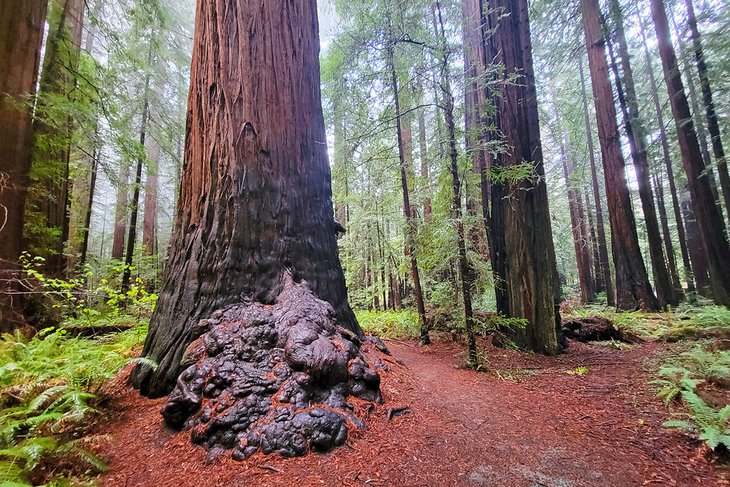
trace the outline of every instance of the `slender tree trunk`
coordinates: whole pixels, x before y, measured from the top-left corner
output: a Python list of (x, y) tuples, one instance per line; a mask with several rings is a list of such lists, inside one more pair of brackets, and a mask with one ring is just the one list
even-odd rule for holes
[(661, 307), (653, 293), (639, 245), (634, 216), (624, 170), (625, 163), (621, 149), (615, 108), (605, 52), (605, 40), (602, 33), (600, 8), (597, 0), (581, 0), (585, 38), (587, 48), (604, 171), (605, 184), (612, 240), (613, 259), (616, 271), (616, 305), (618, 310), (635, 310), (656, 311)]
[[(39, 97), (34, 124), (33, 172), (34, 178), (31, 187), (31, 212), (39, 218), (34, 224), (35, 230), (45, 226), (47, 233), (43, 235), (29, 234), (30, 244), (38, 250), (47, 252), (46, 270), (53, 275), (62, 275), (66, 265), (64, 254), (69, 235), (70, 194), (69, 185), (69, 171), (73, 126), (73, 120), (70, 115), (57, 113), (58, 107), (52, 98), (56, 96), (65, 97), (72, 104), (75, 96), (76, 72), (78, 67), (83, 28), (84, 0), (52, 0), (49, 5), (49, 31), (39, 86)], [(57, 126), (45, 121), (65, 116), (66, 122)]]
[(420, 174), (422, 194), (422, 198), (423, 218), (425, 222), (429, 222), (432, 213), (429, 178), (430, 178), (428, 150), (426, 131), (425, 110), (421, 109), (418, 116), (419, 144), (420, 170)]
[(657, 297), (661, 306), (671, 305), (676, 306), (680, 299), (680, 295), (676, 295), (665, 260), (661, 235), (654, 199), (646, 149), (646, 133), (640, 115), (633, 75), (623, 24), (623, 17), (618, 0), (611, 0), (610, 6), (615, 24), (617, 42), (623, 76), (619, 72), (618, 65), (613, 50), (613, 45), (610, 41), (607, 43), (625, 128), (637, 180), (640, 199), (646, 227), (653, 274)]
[(439, 27), (438, 34), (441, 54), (440, 73), (440, 83), (445, 104), (444, 114), (449, 140), (449, 153), (452, 190), (451, 212), (456, 225), (460, 285), (464, 310), (464, 320), (468, 346), (468, 364), (477, 367), (477, 351), (474, 330), (475, 326), (472, 305), (473, 272), (470, 268), (467, 258), (466, 247), (466, 238), (463, 217), (461, 198), (461, 181), (459, 176), (458, 155), (456, 137), (456, 125), (454, 113), (454, 97), (452, 93), (446, 37), (440, 3), (435, 1)]
[[(588, 189), (584, 188), (584, 199), (586, 203), (586, 211), (588, 223), (590, 249), (591, 255), (591, 267), (593, 271), (593, 277), (601, 274), (602, 270), (600, 266), (600, 256), (597, 233), (593, 218), (591, 211), (591, 202)], [(596, 278), (594, 278), (596, 292), (605, 292), (605, 287), (601, 289)]]
[(157, 252), (157, 224), (158, 190), (158, 176), (160, 157), (160, 146), (153, 136), (147, 139), (148, 148), (147, 169), (145, 184), (144, 212), (143, 217), (143, 247), (145, 255), (155, 255)]
[(608, 253), (608, 248), (604, 222), (600, 187), (598, 177), (597, 165), (595, 159), (595, 152), (588, 101), (582, 55), (579, 59), (580, 76), (582, 100), (584, 116), (584, 123), (588, 148), (588, 153), (591, 170), (591, 180), (596, 212), (596, 229), (598, 257), (597, 262), (597, 268), (601, 270), (596, 277), (598, 290), (605, 291), (607, 299), (607, 303), (610, 307), (615, 305), (615, 294)]
[(111, 256), (112, 258), (121, 260), (124, 256), (124, 246), (127, 228), (129, 187), (130, 165), (128, 160), (122, 160), (120, 164), (120, 170), (117, 185), (117, 190), (115, 210), (115, 216)]
[(665, 126), (662, 105), (659, 98), (657, 85), (644, 27), (642, 20), (638, 22), (643, 45), (645, 64), (650, 84), (650, 89), (658, 125), (663, 158), (672, 201), (672, 206), (676, 224), (684, 270), (684, 276), (687, 283), (687, 289), (690, 293), (695, 291), (693, 272), (687, 245), (687, 240), (678, 192), (676, 188), (672, 158)]
[(391, 86), (393, 94), (396, 113), (396, 123), (400, 169), (401, 185), (403, 197), (403, 209), (406, 222), (406, 256), (410, 261), (411, 275), (414, 287), (414, 291), (420, 323), (420, 339), (423, 344), (430, 343), (427, 320), (415, 247), (416, 224), (411, 207), (408, 181), (407, 176), (407, 163), (404, 144), (399, 92), (399, 85), (394, 60), (394, 45), (390, 44), (387, 51), (389, 67), (391, 72)]
[(679, 144), (685, 170), (687, 174), (690, 193), (702, 240), (706, 251), (713, 298), (719, 304), (730, 305), (730, 247), (725, 236), (725, 229), (721, 213), (713, 198), (690, 113), (671, 38), (663, 0), (651, 0), (651, 10), (657, 36), (658, 45), (678, 136)]
[[(504, 233), (503, 242), (493, 243), (494, 253), (501, 252), (503, 278), (508, 316), (526, 319), (526, 328), (509, 333), (517, 344), (531, 350), (549, 354), (556, 354), (560, 348), (559, 282), (553, 243), (539, 129), (537, 99), (533, 67), (527, 0), (501, 0), (494, 3), (495, 10), (510, 14), (501, 20), (494, 34), (494, 46), (498, 61), (503, 62), (506, 76), (516, 73), (522, 74), (519, 83), (507, 82), (502, 84), (497, 110), (499, 126), (505, 137), (506, 152), (499, 157), (497, 172), (529, 163), (533, 172), (530, 177), (518, 180), (510, 178), (492, 186), (493, 201), (492, 212), (499, 217), (491, 219), (495, 234)], [(492, 237), (497, 242), (499, 237)]]
[(724, 203), (728, 218), (730, 218), (730, 179), (722, 141), (709, 78), (701, 40), (694, 11), (692, 0), (684, 0), (688, 16), (687, 20), (694, 51), (697, 69), (699, 76), (709, 135), (717, 167)]
[[(575, 167), (569, 148), (566, 149), (567, 138), (562, 132), (562, 127), (558, 127), (560, 133), (559, 147), (562, 169), (568, 196), (569, 209), (573, 239), (581, 296), (581, 302), (585, 304), (595, 301), (595, 288), (591, 271), (590, 246), (586, 237), (586, 228), (583, 216), (582, 198), (573, 178)], [(553, 102), (556, 119), (561, 120), (554, 100)]]
[[(40, 54), (47, 8), (47, 0), (29, 0), (21, 2), (0, 1), (0, 63), (3, 67), (0, 71), (0, 190), (0, 290), (13, 289), (12, 281), (20, 267), (18, 259), (24, 247), (24, 212), (31, 158), (32, 130), (32, 109), (27, 98), (34, 96), (40, 63)], [(24, 322), (20, 300), (9, 293), (0, 293), (0, 332), (7, 332)]]
[(667, 267), (671, 277), (673, 285), (677, 293), (682, 293), (682, 287), (677, 269), (676, 258), (666, 210), (663, 183), (655, 173), (653, 176), (656, 199), (656, 203), (658, 210), (662, 231), (663, 240), (665, 247), (665, 253), (667, 257)]
[(698, 223), (689, 192), (689, 188), (685, 187), (683, 192), (681, 201), (683, 216), (686, 226), (686, 234), (688, 250), (692, 265), (694, 279), (696, 286), (696, 290), (699, 295), (707, 297), (712, 297), (711, 282), (709, 276), (709, 267), (707, 255), (702, 240)]

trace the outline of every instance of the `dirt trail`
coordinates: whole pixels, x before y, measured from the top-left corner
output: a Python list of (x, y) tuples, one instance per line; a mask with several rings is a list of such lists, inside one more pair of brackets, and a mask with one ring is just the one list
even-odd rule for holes
[[(463, 346), (445, 342), (421, 349), (407, 342), (390, 342), (393, 355), (405, 362), (406, 367), (392, 361), (382, 387), (386, 403), (371, 414), (366, 432), (353, 435), (346, 446), (326, 455), (315, 454), (295, 459), (258, 455), (243, 464), (224, 458), (205, 466), (205, 451), (190, 444), (188, 434), (163, 430), (158, 410), (162, 402), (145, 400), (127, 388), (119, 388), (113, 418), (96, 439), (100, 454), (110, 462), (110, 471), (100, 479), (103, 486), (323, 486), (358, 485), (409, 486), (540, 486), (557, 487), (662, 485), (695, 486), (729, 485), (727, 472), (713, 465), (681, 435), (660, 427), (668, 412), (648, 388), (644, 362), (661, 348), (656, 344), (647, 344), (625, 351), (575, 343), (567, 354), (554, 358), (487, 348), (487, 373), (461, 369)], [(388, 409), (408, 405), (410, 412), (387, 421)]]

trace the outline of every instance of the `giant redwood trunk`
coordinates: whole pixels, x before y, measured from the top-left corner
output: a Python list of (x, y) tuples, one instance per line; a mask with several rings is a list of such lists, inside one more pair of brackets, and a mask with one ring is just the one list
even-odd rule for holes
[[(30, 166), (32, 131), (32, 111), (28, 98), (34, 95), (40, 62), (40, 55), (47, 4), (47, 0), (29, 0), (22, 2), (0, 1), (0, 63), (3, 67), (0, 71), (0, 149), (0, 175), (4, 183), (0, 186), (0, 280), (10, 279), (19, 268), (18, 258), (23, 248), (23, 232), (26, 191)], [(23, 321), (18, 300), (5, 292), (0, 300), (0, 331), (7, 331), (15, 325)], [(4, 281), (1, 289), (7, 289)]]
[[(497, 0), (492, 7), (510, 15), (502, 18), (494, 34), (493, 51), (504, 65), (505, 75), (521, 74), (519, 83), (507, 82), (501, 84), (501, 94), (497, 103), (499, 126), (505, 137), (505, 153), (500, 156), (497, 171), (507, 176), (498, 184), (493, 184), (492, 201), (494, 253), (499, 253), (499, 263), (504, 294), (507, 316), (526, 319), (527, 324), (524, 329), (512, 330), (512, 338), (517, 345), (546, 354), (556, 354), (559, 350), (559, 285), (551, 227), (539, 129), (538, 110), (532, 57), (527, 0)], [(526, 178), (509, 178), (510, 170), (529, 165), (533, 175)]]
[(193, 440), (214, 449), (234, 448), (234, 458), (244, 458), (259, 450), (296, 455), (345, 443), (348, 424), (361, 424), (348, 407), (348, 396), (379, 400), (379, 376), (367, 364), (357, 348), (364, 336), (347, 301), (344, 276), (338, 257), (326, 141), (320, 91), (318, 30), (316, 1), (254, 0), (198, 1), (183, 173), (177, 217), (162, 289), (142, 355), (159, 363), (156, 369), (141, 365), (133, 372), (132, 383), (153, 398), (173, 391), (162, 411), (168, 425), (191, 427)]
[(625, 163), (621, 149), (612, 88), (610, 82), (598, 0), (581, 0), (586, 47), (587, 45), (588, 55), (603, 165), (610, 226), (612, 234), (612, 246), (613, 258), (616, 271), (616, 305), (618, 310), (637, 310), (655, 311), (659, 309), (659, 304), (652, 290), (640, 249), (630, 197), (624, 170)]
[(713, 197), (690, 112), (672, 43), (663, 0), (651, 0), (651, 7), (664, 74), (676, 127), (679, 146), (688, 180), (688, 185), (695, 214), (708, 262), (709, 276), (714, 300), (719, 304), (730, 306), (730, 247), (726, 238), (722, 215)]

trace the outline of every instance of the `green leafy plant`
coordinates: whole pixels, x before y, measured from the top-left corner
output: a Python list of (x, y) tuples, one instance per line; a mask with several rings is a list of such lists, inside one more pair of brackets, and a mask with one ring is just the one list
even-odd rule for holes
[(577, 366), (576, 368), (569, 370), (565, 371), (565, 374), (576, 376), (583, 376), (587, 374), (589, 369), (585, 366)]
[(703, 381), (699, 379), (692, 379), (690, 371), (682, 367), (677, 367), (665, 366), (660, 369), (658, 374), (659, 378), (652, 381), (650, 383), (658, 386), (657, 396), (661, 398), (666, 406), (673, 401), (679, 399), (683, 391), (693, 391), (698, 384)]
[(667, 427), (677, 428), (689, 432), (708, 445), (710, 449), (715, 450), (720, 446), (730, 450), (730, 404), (718, 410), (706, 404), (704, 400), (693, 391), (684, 389), (681, 393), (682, 400), (688, 409), (689, 413), (680, 413), (676, 416), (687, 418), (682, 420), (678, 419), (670, 420), (662, 424)]

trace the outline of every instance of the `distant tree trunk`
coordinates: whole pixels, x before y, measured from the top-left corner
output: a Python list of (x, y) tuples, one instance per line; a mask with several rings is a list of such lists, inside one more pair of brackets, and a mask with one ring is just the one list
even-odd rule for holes
[(428, 151), (426, 132), (425, 109), (420, 109), (418, 117), (419, 143), (420, 165), (420, 174), (422, 189), (422, 196), (423, 218), (425, 222), (429, 222), (432, 214), (429, 179), (430, 177)]
[(441, 56), (440, 75), (440, 82), (444, 103), (444, 114), (449, 140), (449, 153), (452, 190), (451, 212), (456, 225), (460, 285), (464, 310), (464, 320), (468, 346), (468, 364), (477, 367), (477, 351), (474, 331), (475, 327), (472, 305), (473, 272), (470, 268), (467, 258), (466, 247), (466, 238), (463, 218), (461, 192), (462, 185), (459, 174), (457, 145), (456, 138), (456, 125), (454, 113), (454, 98), (451, 88), (450, 72), (446, 37), (440, 3), (435, 1), (439, 28), (438, 33)]
[(144, 212), (143, 217), (143, 246), (145, 255), (155, 255), (157, 252), (157, 212), (158, 176), (160, 157), (160, 148), (159, 144), (154, 137), (149, 137), (147, 142), (148, 146), (148, 160), (145, 184)]
[(73, 118), (66, 113), (66, 123), (56, 126), (43, 120), (49, 118), (57, 119), (62, 115), (55, 112), (58, 108), (51, 98), (55, 96), (66, 97), (69, 101), (73, 101), (83, 28), (84, 0), (52, 0), (49, 5), (49, 31), (39, 86), (39, 99), (36, 109), (37, 116), (34, 122), (33, 172), (34, 178), (31, 187), (32, 210), (39, 218), (35, 226), (46, 225), (46, 236), (29, 234), (32, 246), (47, 252), (46, 270), (53, 275), (62, 275), (67, 261), (64, 256), (65, 246), (69, 236), (69, 214), (70, 206), (69, 183), (69, 171), (73, 126)]
[(597, 291), (605, 291), (607, 299), (607, 303), (610, 307), (615, 305), (615, 295), (608, 253), (608, 249), (601, 198), (601, 194), (595, 157), (595, 153), (588, 101), (582, 55), (579, 59), (580, 76), (582, 100), (584, 116), (584, 123), (588, 148), (588, 153), (591, 170), (591, 179), (596, 215), (596, 230), (598, 258), (596, 261), (596, 267), (601, 270), (596, 275), (597, 287)]
[[(476, 175), (480, 175), (482, 167), (486, 168), (486, 161), (487, 155), (484, 142), (486, 136), (487, 126), (481, 121), (487, 117), (482, 113), (487, 110), (485, 95), (485, 77), (487, 70), (486, 63), (485, 45), (482, 35), (482, 0), (461, 0), (462, 18), (462, 31), (464, 58), (464, 116), (466, 152), (472, 163), (472, 172)], [(468, 215), (481, 223), (472, 226), (469, 234), (469, 238), (475, 250), (487, 260), (490, 258), (488, 239), (488, 229), (483, 217), (481, 194), (477, 195), (477, 191), (470, 191), (465, 184), (466, 194), (466, 207)], [(478, 189), (483, 193), (481, 180)]]
[[(47, 0), (29, 0), (21, 2), (0, 1), (0, 66), (0, 116), (0, 194), (0, 281), (11, 280), (19, 269), (18, 259), (23, 248), (25, 202), (31, 158), (32, 128), (32, 109), (28, 97), (32, 97), (36, 90), (47, 5)], [(7, 293), (2, 293), (0, 300), (0, 332), (6, 332), (23, 323), (20, 300)], [(0, 289), (5, 290), (13, 287), (10, 282), (2, 282)]]
[(684, 0), (688, 15), (687, 19), (694, 50), (696, 63), (707, 121), (707, 126), (716, 163), (725, 207), (729, 219), (730, 217), (730, 179), (722, 141), (709, 78), (701, 40), (693, 7), (692, 0)]
[[(575, 166), (571, 156), (571, 151), (567, 147), (566, 136), (560, 133), (559, 147), (561, 163), (566, 187), (568, 194), (568, 199), (571, 225), (582, 303), (589, 303), (595, 301), (595, 288), (591, 271), (591, 265), (590, 246), (583, 214), (583, 208), (582, 197), (579, 190), (575, 186), (573, 178)], [(554, 101), (556, 119), (560, 120), (560, 115)], [(562, 131), (562, 126), (558, 130)]]
[(393, 94), (396, 116), (396, 123), (400, 169), (401, 186), (403, 197), (403, 209), (406, 222), (406, 235), (405, 239), (406, 257), (410, 260), (411, 275), (414, 287), (414, 291), (420, 324), (420, 339), (423, 344), (431, 343), (428, 332), (428, 326), (417, 258), (415, 249), (416, 223), (410, 202), (410, 195), (407, 175), (408, 171), (404, 141), (403, 137), (402, 116), (400, 105), (399, 86), (394, 59), (394, 46), (392, 42), (388, 47), (387, 53), (391, 79), (391, 87)]
[(114, 227), (111, 254), (111, 258), (121, 260), (124, 256), (124, 246), (127, 228), (129, 187), (130, 165), (129, 160), (123, 159), (120, 162), (120, 169), (117, 184)]
[(657, 311), (660, 307), (649, 282), (645, 265), (640, 250), (630, 196), (624, 172), (625, 163), (621, 149), (612, 89), (609, 77), (608, 66), (604, 49), (605, 41), (602, 34), (601, 19), (598, 0), (581, 0), (585, 38), (588, 54), (603, 164), (610, 225), (612, 234), (612, 244), (613, 258), (616, 271), (616, 305), (618, 310), (636, 310)]
[(682, 287), (677, 269), (676, 258), (666, 210), (663, 183), (655, 173), (653, 177), (656, 199), (656, 203), (658, 210), (666, 256), (667, 256), (667, 267), (671, 277), (673, 285), (677, 293), (682, 293)]
[(610, 5), (614, 22), (618, 51), (623, 72), (621, 77), (611, 41), (607, 43), (625, 128), (638, 185), (639, 194), (646, 228), (654, 280), (658, 300), (662, 307), (668, 304), (676, 307), (681, 297), (674, 288), (664, 255), (662, 239), (656, 211), (646, 148), (646, 133), (640, 114), (628, 48), (624, 31), (622, 10), (618, 0), (611, 0)]
[(695, 287), (691, 262), (687, 245), (687, 240), (678, 192), (676, 188), (672, 158), (665, 126), (662, 105), (659, 99), (657, 85), (652, 64), (652, 58), (649, 52), (643, 21), (638, 22), (643, 45), (645, 64), (650, 84), (651, 95), (659, 129), (663, 158), (672, 201), (672, 206), (676, 224), (684, 270), (684, 275), (687, 285), (688, 292), (695, 292)]
[(600, 267), (600, 258), (597, 234), (591, 210), (591, 202), (589, 192), (587, 188), (584, 188), (584, 199), (586, 204), (585, 208), (588, 222), (589, 238), (591, 257), (591, 266), (593, 273), (596, 292), (605, 292), (605, 288), (601, 290), (598, 285), (596, 276), (600, 274), (602, 271)]
[(78, 264), (83, 267), (85, 265), (87, 260), (91, 221), (93, 213), (93, 205), (96, 188), (100, 151), (95, 148), (92, 154), (90, 172), (90, 177), (87, 196), (88, 198), (84, 213), (84, 220), (82, 234), (82, 239)]
[(663, 0), (651, 0), (650, 4), (655, 26), (660, 54), (678, 136), (679, 144), (694, 209), (708, 261), (709, 274), (714, 300), (719, 304), (730, 306), (730, 247), (725, 236), (725, 228), (721, 213), (713, 198), (690, 113), (671, 38)]
[(494, 8), (510, 15), (501, 19), (494, 33), (494, 52), (503, 64), (506, 77), (518, 73), (522, 75), (518, 83), (503, 82), (497, 108), (500, 128), (505, 137), (506, 153), (499, 155), (497, 172), (507, 171), (528, 164), (533, 174), (527, 178), (509, 178), (492, 186), (492, 214), (493, 234), (503, 233), (503, 240), (493, 236), (494, 254), (501, 252), (502, 271), (508, 316), (526, 319), (527, 324), (524, 329), (511, 331), (512, 339), (520, 346), (547, 354), (556, 354), (560, 348), (559, 283), (552, 234), (540, 138), (537, 101), (533, 65), (527, 0), (499, 0), (494, 3)]
[(685, 187), (682, 195), (682, 199), (681, 203), (684, 221), (686, 225), (686, 234), (688, 250), (692, 265), (694, 281), (696, 285), (696, 290), (699, 295), (707, 297), (712, 297), (712, 293), (711, 284), (709, 276), (709, 267), (707, 255), (702, 240), (695, 212), (692, 203), (688, 188)]

